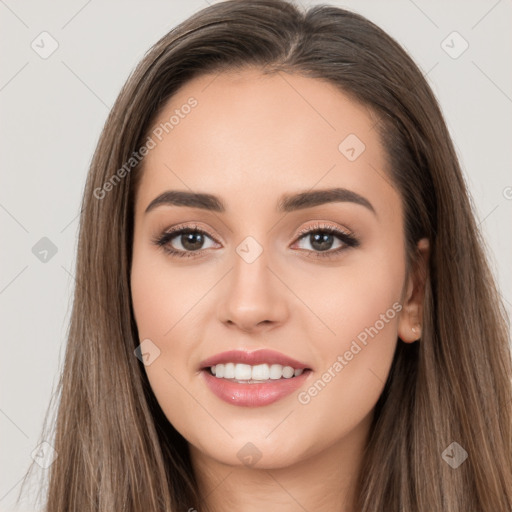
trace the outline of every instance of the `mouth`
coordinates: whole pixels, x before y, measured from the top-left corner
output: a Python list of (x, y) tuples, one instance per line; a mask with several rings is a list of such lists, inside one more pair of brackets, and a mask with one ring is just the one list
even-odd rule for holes
[(214, 395), (230, 405), (248, 407), (259, 407), (269, 405), (291, 395), (308, 382), (310, 376), (313, 372), (313, 368), (297, 360), (275, 351), (263, 349), (251, 352), (240, 350), (229, 351), (218, 354), (202, 362), (199, 368), (204, 383)]

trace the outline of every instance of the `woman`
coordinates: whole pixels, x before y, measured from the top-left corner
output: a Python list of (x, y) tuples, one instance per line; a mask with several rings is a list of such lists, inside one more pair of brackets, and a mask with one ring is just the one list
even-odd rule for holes
[(156, 43), (125, 84), (106, 123), (90, 168), (83, 204), (77, 262), (77, 281), (53, 444), (58, 456), (51, 466), (46, 511), (252, 510), (427, 511), (503, 511), (512, 509), (511, 361), (506, 318), (486, 260), (457, 158), (436, 99), (416, 65), (393, 39), (362, 16), (334, 7), (316, 6), (303, 13), (287, 2), (275, 0), (219, 2), (195, 14)]

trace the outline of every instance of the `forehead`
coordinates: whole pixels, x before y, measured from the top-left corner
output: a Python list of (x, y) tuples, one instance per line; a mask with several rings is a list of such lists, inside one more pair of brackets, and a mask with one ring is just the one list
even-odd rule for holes
[(377, 118), (371, 110), (352, 99), (333, 84), (322, 80), (279, 72), (271, 75), (265, 75), (257, 69), (202, 75), (188, 82), (167, 102), (154, 123), (150, 134), (156, 145), (144, 158), (144, 169), (138, 196), (147, 205), (155, 195), (168, 188), (224, 194), (233, 202), (247, 203), (249, 194), (254, 204), (262, 205), (283, 193), (315, 188), (342, 186), (367, 195), (396, 194), (387, 176), (386, 155), (377, 132)]

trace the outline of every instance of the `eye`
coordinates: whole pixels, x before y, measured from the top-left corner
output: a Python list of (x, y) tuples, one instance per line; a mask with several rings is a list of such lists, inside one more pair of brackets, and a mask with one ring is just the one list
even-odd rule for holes
[[(359, 246), (359, 242), (352, 234), (330, 225), (320, 224), (316, 224), (303, 230), (299, 234), (299, 241), (305, 241), (312, 249), (306, 248), (307, 252), (311, 252), (315, 253), (310, 257), (316, 257), (320, 258), (327, 257), (334, 257), (338, 255), (343, 251), (351, 247), (355, 247)], [(335, 243), (337, 238), (339, 245), (332, 250)]]
[[(333, 226), (318, 223), (301, 231), (298, 236), (298, 243), (305, 242), (310, 245), (311, 249), (300, 247), (301, 251), (309, 252), (308, 257), (321, 258), (334, 257), (346, 249), (359, 246), (359, 241), (351, 234)], [(153, 239), (153, 243), (172, 256), (181, 257), (197, 257), (205, 250), (212, 247), (217, 243), (208, 233), (194, 225), (185, 227), (179, 226), (167, 231)], [(214, 243), (207, 247), (203, 247), (207, 238)], [(339, 247), (333, 248), (337, 238)]]
[(203, 246), (206, 238), (213, 240), (208, 234), (197, 226), (179, 227), (178, 227), (164, 233), (160, 236), (153, 240), (154, 244), (173, 256), (182, 257), (193, 257), (207, 248)]

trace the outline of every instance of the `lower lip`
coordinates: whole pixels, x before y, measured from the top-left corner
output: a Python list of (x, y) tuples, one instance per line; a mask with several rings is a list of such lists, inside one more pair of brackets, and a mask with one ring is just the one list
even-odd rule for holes
[(268, 405), (277, 401), (289, 395), (302, 386), (311, 372), (310, 370), (304, 371), (301, 375), (287, 379), (285, 378), (267, 381), (260, 384), (242, 384), (213, 376), (209, 370), (203, 370), (202, 373), (210, 390), (218, 397), (228, 403), (239, 406), (252, 407), (256, 407)]

